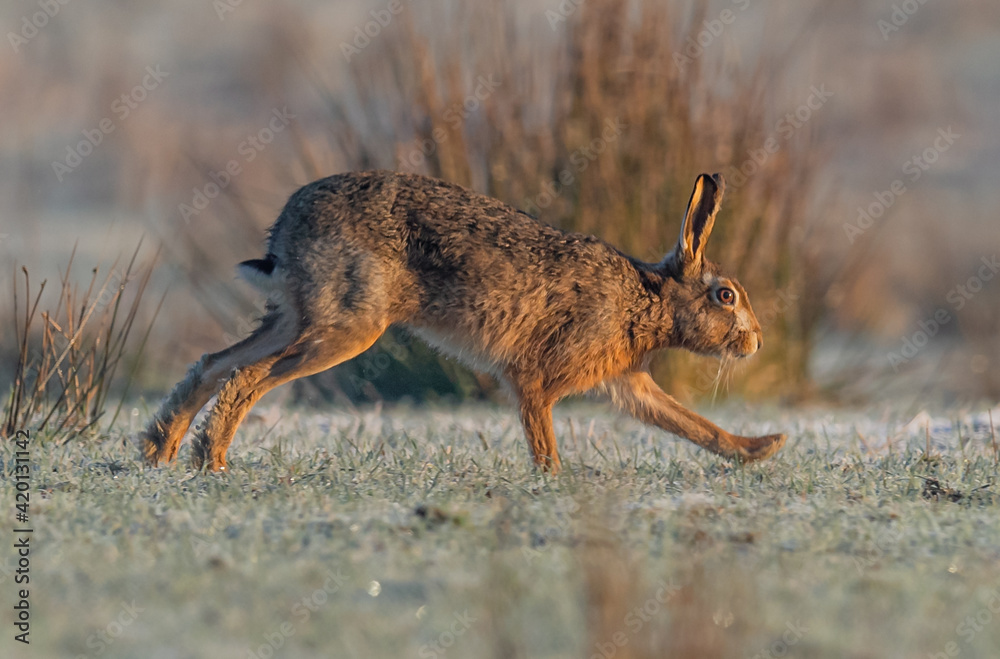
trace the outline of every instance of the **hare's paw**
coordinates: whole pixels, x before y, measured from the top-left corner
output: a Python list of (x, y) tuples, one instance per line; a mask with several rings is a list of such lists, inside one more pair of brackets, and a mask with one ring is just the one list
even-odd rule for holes
[(773, 434), (764, 436), (741, 438), (740, 442), (739, 455), (740, 459), (746, 462), (751, 462), (766, 459), (772, 456), (780, 450), (785, 444), (787, 437), (783, 434)]
[(140, 432), (133, 439), (133, 443), (139, 450), (145, 463), (154, 467), (169, 460), (165, 454), (164, 449), (167, 443), (166, 435), (162, 427), (158, 422), (154, 421), (147, 428)]

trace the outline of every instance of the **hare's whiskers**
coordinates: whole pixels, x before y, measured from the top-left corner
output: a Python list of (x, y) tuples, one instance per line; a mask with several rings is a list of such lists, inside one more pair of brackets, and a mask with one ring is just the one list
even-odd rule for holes
[(719, 387), (723, 374), (723, 370), (729, 360), (728, 356), (722, 356), (719, 361), (719, 366), (715, 377), (713, 381), (713, 386), (712, 403), (715, 404)]

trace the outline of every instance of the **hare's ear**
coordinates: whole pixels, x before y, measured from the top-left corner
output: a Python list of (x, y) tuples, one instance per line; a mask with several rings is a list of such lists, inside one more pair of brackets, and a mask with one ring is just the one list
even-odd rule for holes
[(699, 273), (703, 267), (705, 246), (713, 228), (715, 219), (721, 205), (725, 187), (725, 181), (721, 174), (716, 173), (712, 175), (702, 174), (697, 179), (685, 214), (677, 246), (675, 248), (673, 258), (682, 273), (688, 275)]

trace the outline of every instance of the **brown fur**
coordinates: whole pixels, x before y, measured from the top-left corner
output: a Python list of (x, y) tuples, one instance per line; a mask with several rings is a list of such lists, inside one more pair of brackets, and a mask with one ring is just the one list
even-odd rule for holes
[[(784, 435), (750, 438), (732, 435), (682, 407), (657, 387), (644, 369), (651, 351), (677, 346), (703, 354), (745, 357), (762, 345), (761, 331), (743, 288), (703, 256), (725, 189), (720, 175), (698, 177), (676, 248), (658, 264), (643, 263), (590, 236), (560, 231), (494, 199), (434, 178), (386, 172), (341, 174), (313, 182), (294, 193), (271, 229), (268, 256), (241, 264), (244, 277), (269, 294), (270, 310), (261, 327), (239, 345), (201, 359), (175, 388), (143, 434), (144, 454), (151, 464), (172, 460), (195, 413), (218, 391), (218, 400), (195, 441), (194, 463), (215, 470), (225, 469), (225, 454), (237, 428), (251, 406), (270, 389), (292, 379), (324, 370), (364, 352), (393, 323), (405, 326), (445, 352), (507, 381), (520, 401), (521, 418), (535, 462), (554, 472), (560, 465), (551, 416), (552, 405), (567, 395), (594, 390), (606, 393), (624, 411), (722, 455), (753, 461), (770, 456), (784, 444)], [(721, 304), (715, 295), (722, 286), (735, 292), (734, 305)]]

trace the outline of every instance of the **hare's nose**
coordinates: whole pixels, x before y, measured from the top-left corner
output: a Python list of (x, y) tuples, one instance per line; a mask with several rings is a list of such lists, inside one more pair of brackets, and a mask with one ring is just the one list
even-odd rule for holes
[(756, 333), (757, 347), (758, 350), (763, 348), (763, 337), (762, 332), (758, 330)]

